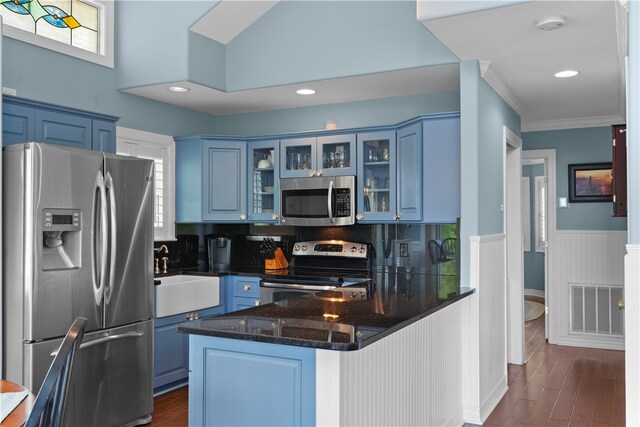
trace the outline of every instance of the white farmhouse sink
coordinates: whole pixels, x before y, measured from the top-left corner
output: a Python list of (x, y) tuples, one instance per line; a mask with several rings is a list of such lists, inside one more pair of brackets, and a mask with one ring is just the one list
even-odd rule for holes
[(155, 310), (157, 318), (214, 307), (220, 304), (220, 292), (219, 277), (188, 275), (177, 275), (160, 278), (155, 280), (160, 280), (160, 284), (155, 286)]

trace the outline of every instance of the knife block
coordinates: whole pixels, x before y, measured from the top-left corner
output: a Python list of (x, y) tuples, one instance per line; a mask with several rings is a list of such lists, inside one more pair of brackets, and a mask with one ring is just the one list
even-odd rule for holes
[(287, 260), (284, 254), (280, 248), (277, 248), (273, 255), (276, 256), (272, 259), (265, 259), (265, 269), (271, 269), (269, 270), (280, 269), (286, 269), (289, 265)]

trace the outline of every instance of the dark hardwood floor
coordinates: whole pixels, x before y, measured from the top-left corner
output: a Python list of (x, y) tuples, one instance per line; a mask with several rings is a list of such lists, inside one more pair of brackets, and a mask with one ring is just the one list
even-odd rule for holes
[[(559, 346), (546, 343), (544, 336), (544, 320), (544, 316), (525, 324), (525, 365), (508, 365), (509, 389), (484, 425), (493, 426), (625, 426), (625, 381), (624, 352), (607, 350)], [(153, 427), (180, 427), (188, 425), (187, 386), (154, 398)]]
[(154, 409), (152, 415), (152, 421), (148, 426), (161, 427), (183, 427), (188, 425), (188, 388), (185, 386), (154, 398)]
[(624, 352), (618, 351), (549, 345), (544, 338), (544, 329), (545, 315), (539, 318), (525, 323), (525, 365), (508, 365), (508, 379), (509, 389), (484, 425), (493, 426), (625, 426), (625, 379)]

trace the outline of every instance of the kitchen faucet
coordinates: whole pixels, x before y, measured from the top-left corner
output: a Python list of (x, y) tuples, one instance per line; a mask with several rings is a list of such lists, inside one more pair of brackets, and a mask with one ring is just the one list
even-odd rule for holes
[[(164, 244), (157, 248), (154, 248), (154, 251), (159, 255), (162, 251), (162, 249), (167, 256), (169, 252), (167, 246)], [(163, 265), (163, 273), (167, 273), (167, 268), (168, 258), (169, 257), (166, 256), (162, 257)], [(159, 258), (155, 257), (155, 269), (154, 271), (156, 275), (160, 273), (159, 262)]]

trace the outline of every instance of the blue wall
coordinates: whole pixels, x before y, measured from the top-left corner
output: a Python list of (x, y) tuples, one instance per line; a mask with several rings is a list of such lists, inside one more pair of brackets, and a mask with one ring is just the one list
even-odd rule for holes
[(460, 95), (458, 91), (387, 98), (382, 99), (347, 103), (280, 110), (265, 112), (241, 114), (217, 117), (217, 134), (252, 136), (317, 130), (324, 129), (326, 120), (334, 120), (340, 129), (381, 125), (392, 125), (420, 115), (441, 112), (459, 111), (460, 105)]
[(461, 224), (460, 228), (461, 248), (461, 285), (469, 286), (470, 275), (469, 268), (470, 263), (468, 242), (471, 235), (503, 234), (503, 215), (501, 209), (503, 202), (503, 156), (504, 150), (503, 127), (507, 126), (515, 135), (520, 135), (520, 118), (481, 77), (478, 61), (465, 61), (460, 65), (461, 115)]
[(364, 74), (447, 63), (458, 63), (458, 58), (454, 55), (416, 19), (416, 1), (280, 1), (256, 22), (229, 43), (226, 50), (227, 72), (227, 89), (231, 91), (252, 88), (273, 86), (331, 78)]
[(533, 290), (544, 291), (545, 287), (545, 281), (544, 277), (545, 271), (544, 259), (544, 254), (535, 251), (535, 230), (536, 226), (535, 203), (535, 177), (544, 175), (544, 164), (523, 166), (522, 177), (529, 177), (530, 202), (530, 227), (529, 232), (531, 245), (529, 251), (524, 251), (524, 288)]
[[(556, 197), (568, 197), (568, 164), (611, 162), (612, 157), (611, 138), (611, 127), (596, 127), (594, 128), (587, 128), (551, 131), (527, 132), (522, 134), (524, 150), (551, 149), (556, 149)], [(626, 230), (627, 218), (612, 218), (612, 203), (571, 203), (568, 208), (557, 208), (557, 230)]]
[(207, 114), (154, 101), (117, 91), (116, 70), (48, 50), (3, 36), (2, 81), (3, 86), (17, 89), (18, 96), (25, 98), (117, 116), (121, 118), (117, 124), (120, 126), (174, 136), (178, 135), (215, 132), (216, 117)]

